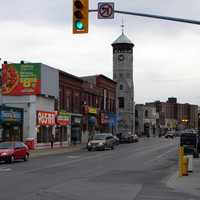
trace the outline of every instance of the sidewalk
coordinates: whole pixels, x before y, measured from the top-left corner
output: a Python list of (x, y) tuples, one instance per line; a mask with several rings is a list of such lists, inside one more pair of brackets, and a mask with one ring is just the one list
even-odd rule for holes
[(42, 149), (30, 150), (30, 154), (31, 158), (35, 158), (44, 156), (51, 155), (61, 154), (73, 152), (78, 151), (85, 149), (86, 145), (87, 144), (78, 144), (74, 145), (72, 144), (66, 147), (55, 148), (51, 149), (51, 148), (46, 149)]
[(193, 172), (188, 174), (188, 176), (185, 176), (179, 177), (178, 171), (171, 176), (167, 182), (167, 186), (173, 188), (178, 191), (191, 194), (200, 197), (200, 158), (196, 159), (193, 159)]

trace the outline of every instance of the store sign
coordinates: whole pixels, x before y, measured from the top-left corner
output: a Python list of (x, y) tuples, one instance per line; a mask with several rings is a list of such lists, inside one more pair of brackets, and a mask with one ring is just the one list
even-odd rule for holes
[(105, 113), (101, 113), (101, 124), (107, 124), (109, 122), (109, 118)]
[(38, 125), (51, 125), (49, 126), (55, 125), (55, 112), (54, 112), (38, 111), (37, 113)]
[(2, 94), (5, 95), (35, 95), (40, 94), (40, 64), (3, 64), (2, 67)]
[(3, 122), (22, 122), (22, 113), (20, 112), (9, 110), (2, 110), (0, 113), (0, 120)]
[(67, 113), (63, 111), (60, 111), (58, 115), (57, 116), (57, 120), (56, 121), (58, 125), (65, 126), (70, 124), (70, 115)]
[(97, 108), (93, 107), (88, 107), (88, 113), (93, 114), (97, 114)]

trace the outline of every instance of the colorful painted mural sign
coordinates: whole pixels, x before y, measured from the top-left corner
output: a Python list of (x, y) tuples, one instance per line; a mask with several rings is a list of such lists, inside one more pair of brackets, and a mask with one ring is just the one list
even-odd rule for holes
[(3, 64), (2, 67), (2, 94), (5, 95), (35, 95), (40, 94), (40, 71), (40, 66), (39, 62), (38, 64), (26, 63), (28, 64)]

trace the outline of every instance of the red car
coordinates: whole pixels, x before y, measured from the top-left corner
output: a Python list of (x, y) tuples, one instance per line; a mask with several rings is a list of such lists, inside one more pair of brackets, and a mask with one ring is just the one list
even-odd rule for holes
[(29, 150), (27, 146), (22, 142), (14, 141), (16, 142), (4, 142), (0, 143), (0, 161), (4, 161), (8, 163), (11, 163), (18, 159), (24, 159), (22, 160), (27, 161), (29, 158)]

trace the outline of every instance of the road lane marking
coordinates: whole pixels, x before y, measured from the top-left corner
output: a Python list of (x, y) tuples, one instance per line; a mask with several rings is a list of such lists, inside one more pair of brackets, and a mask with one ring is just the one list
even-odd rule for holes
[(0, 168), (0, 172), (4, 172), (11, 171), (13, 170), (10, 168)]
[(80, 156), (67, 156), (68, 158), (73, 159), (80, 158)]

